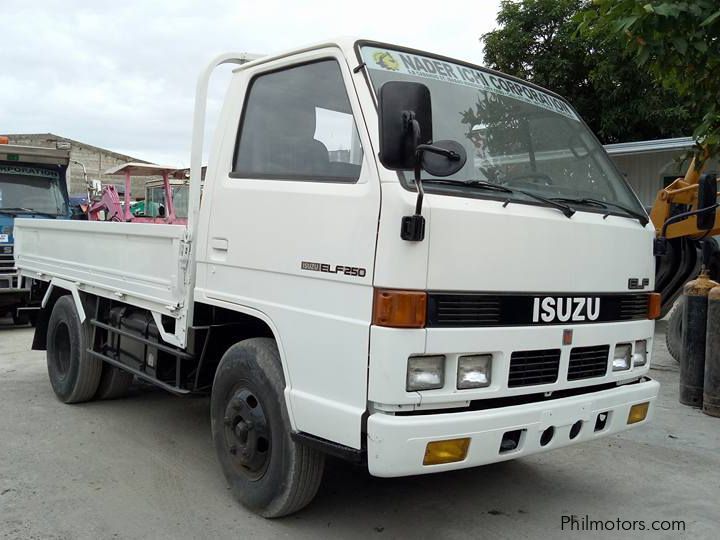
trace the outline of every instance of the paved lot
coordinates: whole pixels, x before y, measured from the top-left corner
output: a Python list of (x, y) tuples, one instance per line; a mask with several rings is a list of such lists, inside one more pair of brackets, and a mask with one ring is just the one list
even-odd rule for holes
[[(207, 399), (182, 399), (140, 386), (129, 399), (69, 406), (57, 402), (47, 381), (44, 353), (28, 352), (33, 330), (13, 328), (0, 322), (0, 538), (320, 538), (559, 538), (566, 537), (717, 538), (720, 525), (720, 421), (677, 403), (678, 366), (667, 354), (661, 333), (656, 340), (656, 361), (651, 375), (664, 383), (654, 423), (621, 435), (512, 462), (445, 474), (397, 479), (374, 479), (364, 471), (337, 461), (329, 463), (321, 490), (313, 504), (298, 515), (269, 522), (242, 509), (230, 496), (214, 456), (210, 438)], [(560, 530), (563, 514), (602, 520), (657, 520), (686, 520), (686, 533), (573, 533)]]

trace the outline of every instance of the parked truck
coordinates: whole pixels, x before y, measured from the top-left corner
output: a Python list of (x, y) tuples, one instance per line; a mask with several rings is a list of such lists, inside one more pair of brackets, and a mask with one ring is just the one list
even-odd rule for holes
[(0, 317), (10, 313), (15, 324), (26, 324), (35, 319), (43, 291), (43, 282), (34, 282), (21, 276), (15, 264), (14, 223), (17, 217), (53, 219), (66, 219), (70, 217), (66, 178), (69, 161), (69, 150), (8, 144), (7, 137), (1, 137), (0, 144)]
[[(559, 95), (524, 81), (456, 59), (378, 42), (343, 39), (250, 61), (240, 53), (220, 56), (200, 75), (196, 91), (187, 224), (17, 220), (18, 265), (23, 276), (48, 283), (32, 347), (46, 351), (50, 383), (61, 402), (70, 403), (125, 395), (133, 376), (178, 395), (209, 393), (212, 437), (221, 467), (236, 498), (266, 518), (290, 514), (309, 503), (319, 488), (326, 454), (342, 457), (381, 477), (435, 473), (503, 461), (612, 435), (650, 420), (659, 385), (648, 376), (660, 303), (654, 288), (653, 228), (643, 207), (573, 107)], [(214, 136), (202, 197), (200, 187), (207, 86), (214, 67), (236, 64)]]

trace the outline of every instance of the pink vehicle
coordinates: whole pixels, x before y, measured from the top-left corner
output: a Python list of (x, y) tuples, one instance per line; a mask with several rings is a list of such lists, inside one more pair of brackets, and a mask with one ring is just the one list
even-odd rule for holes
[[(122, 175), (125, 179), (124, 199), (121, 204), (119, 194), (113, 185), (108, 185), (103, 188), (100, 200), (93, 203), (88, 210), (88, 219), (92, 221), (116, 221), (150, 223), (187, 224), (187, 217), (177, 217), (173, 197), (173, 191), (169, 177), (178, 168), (143, 163), (131, 162), (113, 168), (106, 171), (105, 175)], [(160, 216), (150, 217), (133, 216), (130, 209), (131, 191), (131, 176), (161, 176), (165, 195), (164, 213)], [(101, 218), (101, 212), (105, 212), (105, 218)]]

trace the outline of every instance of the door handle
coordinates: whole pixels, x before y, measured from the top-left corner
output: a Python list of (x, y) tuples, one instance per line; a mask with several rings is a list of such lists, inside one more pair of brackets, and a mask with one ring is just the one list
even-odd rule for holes
[(216, 237), (212, 237), (210, 244), (211, 248), (218, 251), (228, 251), (228, 239), (224, 238)]

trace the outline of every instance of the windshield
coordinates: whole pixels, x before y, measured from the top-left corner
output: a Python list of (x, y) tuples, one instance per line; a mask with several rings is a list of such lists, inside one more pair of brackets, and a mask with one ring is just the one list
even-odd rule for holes
[[(158, 217), (165, 214), (165, 192), (163, 186), (155, 186), (147, 188), (147, 196), (145, 204), (145, 216), (150, 217)], [(189, 186), (185, 185), (170, 186), (172, 194), (176, 217), (183, 218), (188, 218), (189, 198)]]
[[(376, 94), (385, 82), (392, 80), (419, 82), (429, 87), (432, 100), (433, 140), (451, 139), (463, 144), (468, 156), (467, 164), (457, 173), (449, 178), (463, 181), (480, 180), (539, 194), (547, 198), (592, 199), (618, 204), (644, 213), (636, 197), (611, 163), (602, 147), (570, 106), (558, 97), (537, 88), (491, 72), (426, 56), (374, 46), (362, 46), (361, 52)], [(512, 194), (484, 191), (481, 196), (528, 200), (526, 196), (516, 192)], [(473, 191), (470, 186), (435, 185), (432, 189)], [(409, 182), (411, 174), (400, 173), (404, 180)], [(433, 179), (431, 175), (424, 173), (424, 178)]]
[(52, 215), (65, 215), (67, 211), (66, 201), (60, 186), (60, 175), (58, 171), (41, 167), (14, 165), (0, 165), (0, 210), (12, 210), (16, 212), (34, 212)]

